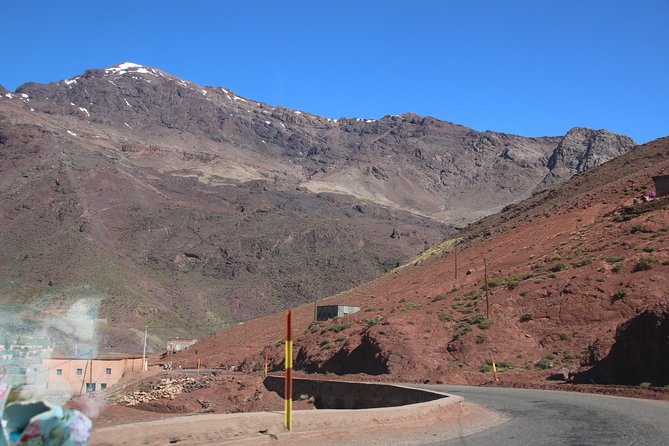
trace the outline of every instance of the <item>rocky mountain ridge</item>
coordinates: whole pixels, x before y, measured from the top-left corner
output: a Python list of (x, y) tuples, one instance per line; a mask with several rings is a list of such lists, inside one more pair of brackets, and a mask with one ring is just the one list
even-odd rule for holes
[(37, 307), (37, 315), (65, 315), (76, 302), (85, 301), (86, 314), (101, 322), (104, 346), (118, 348), (137, 345), (139, 335), (126, 342), (127, 330), (149, 324), (157, 335), (196, 335), (348, 289), (393, 268), (453, 233), (453, 229), (635, 147), (631, 139), (601, 130), (573, 129), (564, 137), (526, 138), (494, 132), (478, 132), (458, 125), (410, 113), (378, 119), (343, 118), (336, 120), (257, 102), (220, 87), (202, 87), (151, 67), (127, 63), (88, 72), (74, 78), (49, 84), (28, 83), (0, 96), (0, 304)]

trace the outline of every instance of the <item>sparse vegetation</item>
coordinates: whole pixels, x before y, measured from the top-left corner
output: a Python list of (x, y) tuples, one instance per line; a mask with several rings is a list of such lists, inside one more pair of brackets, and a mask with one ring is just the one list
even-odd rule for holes
[(569, 335), (563, 332), (560, 332), (558, 335), (560, 340), (565, 341), (569, 339)]
[(418, 304), (411, 302), (407, 302), (409, 303), (405, 303), (404, 308), (405, 310), (410, 311), (416, 310), (421, 308), (423, 307), (419, 304)]
[(515, 367), (513, 363), (511, 361), (507, 360), (503, 360), (496, 363), (496, 366), (499, 371), (503, 371), (514, 368)]
[(617, 273), (623, 270), (623, 265), (619, 264), (616, 264), (611, 270), (612, 272)]
[(549, 271), (556, 273), (567, 269), (568, 267), (565, 263), (561, 262), (558, 262), (549, 269)]
[(437, 315), (438, 319), (442, 322), (449, 322), (453, 320), (452, 314), (446, 313), (442, 310), (437, 311)]
[(378, 316), (370, 320), (367, 320), (366, 323), (368, 329), (372, 327), (378, 323), (383, 319), (381, 316)]
[(321, 350), (328, 350), (334, 348), (334, 345), (328, 340), (330, 339), (325, 339), (321, 341), (319, 345)]
[(471, 300), (475, 300), (479, 298), (481, 294), (480, 293), (478, 290), (472, 290), (464, 295), (464, 297)]
[(538, 270), (542, 269), (545, 265), (545, 263), (543, 260), (539, 260), (533, 264), (531, 268), (534, 270)]
[(432, 298), (432, 302), (435, 302), (440, 301), (446, 299), (447, 296), (443, 293), (439, 293), (441, 294), (438, 294)]
[(491, 319), (484, 319), (478, 323), (478, 327), (483, 330), (490, 328), (493, 324), (495, 322)]
[(337, 333), (347, 329), (351, 327), (353, 323), (347, 322), (349, 323), (344, 323), (338, 324), (331, 326), (325, 328), (324, 331), (331, 331)]
[[(520, 283), (520, 278), (514, 276), (504, 278), (494, 278), (488, 281), (488, 289), (494, 289), (500, 287), (505, 287), (511, 290), (515, 289)], [(485, 285), (480, 289), (485, 290)]]
[(639, 385), (640, 388), (647, 389), (651, 387), (652, 385), (652, 383), (650, 382), (641, 382)]
[(641, 229), (641, 225), (635, 225), (631, 228), (630, 233), (634, 234), (635, 233), (641, 232), (642, 228)]
[(553, 367), (553, 364), (551, 360), (547, 358), (544, 358), (536, 362), (535, 367), (541, 370), (546, 370)]
[(651, 246), (645, 246), (643, 249), (643, 251), (647, 253), (651, 253), (655, 251), (655, 248)]
[(657, 263), (657, 259), (656, 259), (652, 257), (646, 257), (639, 260), (634, 267), (633, 272), (646, 271), (652, 269), (652, 264)]
[(519, 322), (528, 322), (532, 320), (533, 318), (533, 314), (530, 312), (526, 312), (521, 315), (519, 320), (521, 321)]
[(626, 291), (622, 289), (618, 288), (614, 294), (612, 295), (611, 300), (613, 302), (624, 299), (626, 295)]
[(579, 268), (590, 264), (592, 263), (593, 259), (589, 257), (586, 257), (572, 264), (575, 268)]
[(472, 331), (472, 329), (470, 325), (465, 323), (465, 324), (460, 323), (456, 328), (452, 339), (454, 341), (455, 341), (459, 339), (463, 336)]
[(624, 256), (615, 256), (617, 257), (612, 257), (606, 258), (606, 261), (609, 263), (617, 263), (622, 261), (626, 259), (625, 258)]
[(477, 344), (481, 344), (485, 342), (486, 341), (488, 337), (487, 333), (479, 333), (478, 335), (477, 333), (476, 342)]

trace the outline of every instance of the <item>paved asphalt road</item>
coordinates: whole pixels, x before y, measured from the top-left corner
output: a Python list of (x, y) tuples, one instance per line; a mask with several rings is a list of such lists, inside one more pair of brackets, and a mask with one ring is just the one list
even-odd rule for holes
[(614, 397), (581, 393), (517, 389), (452, 386), (437, 386), (427, 385), (423, 387), (462, 396), (466, 400), (510, 415), (511, 419), (503, 424), (473, 435), (435, 444), (440, 445), (493, 445), (497, 446), (530, 445), (669, 445), (669, 402)]

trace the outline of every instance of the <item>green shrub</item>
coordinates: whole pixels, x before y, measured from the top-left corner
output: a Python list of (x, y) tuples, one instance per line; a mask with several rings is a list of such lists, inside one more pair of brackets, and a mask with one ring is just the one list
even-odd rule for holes
[(479, 371), (482, 373), (488, 373), (492, 371), (492, 366), (486, 363), (485, 363), (480, 366)]
[(529, 293), (529, 291), (523, 291), (518, 294), (522, 297), (523, 297), (527, 296)]
[(447, 296), (445, 294), (441, 293), (432, 298), (432, 302), (435, 302), (440, 301), (446, 299)]
[(422, 305), (410, 302), (404, 305), (404, 309), (408, 311), (411, 311), (416, 310), (422, 308)]
[(464, 297), (469, 299), (471, 300), (475, 300), (479, 298), (480, 296), (480, 292), (477, 290), (472, 290), (464, 295)]
[(623, 265), (619, 264), (616, 264), (611, 270), (612, 272), (617, 273), (623, 270)]
[(372, 327), (378, 323), (382, 320), (382, 317), (379, 316), (367, 321), (366, 320), (367, 327), (368, 329)]
[(532, 320), (533, 318), (533, 316), (531, 312), (526, 312), (520, 316), (520, 322), (528, 322)]
[(616, 292), (612, 295), (611, 300), (613, 302), (624, 299), (624, 298), (626, 295), (626, 291), (622, 289), (618, 288)]
[(641, 225), (635, 225), (631, 228), (630, 233), (634, 234), (635, 233), (641, 232)]
[(334, 347), (328, 339), (324, 339), (319, 345), (322, 351), (323, 350), (328, 350), (334, 348)]
[(560, 340), (564, 341), (568, 339), (569, 339), (569, 337), (566, 333), (562, 332), (561, 331), (558, 335)]
[(314, 333), (319, 330), (319, 324), (315, 323), (311, 323), (308, 328), (307, 330), (311, 333)]
[(625, 258), (624, 256), (615, 256), (617, 257), (612, 257), (606, 258), (606, 261), (609, 263), (617, 263), (622, 261), (626, 259)]
[(554, 272), (559, 272), (567, 269), (568, 267), (565, 263), (559, 262), (558, 262), (549, 269), (549, 271)]
[(514, 364), (510, 361), (508, 360), (503, 360), (496, 363), (496, 366), (499, 371), (502, 371), (514, 368)]
[(483, 321), (485, 319), (483, 315), (478, 314), (474, 316), (467, 319), (466, 322), (470, 324), (471, 325), (476, 325)]
[(476, 342), (477, 344), (481, 344), (485, 342), (487, 339), (487, 333), (481, 333), (477, 334)]
[(483, 320), (478, 323), (478, 327), (483, 330), (490, 328), (493, 324), (495, 322), (491, 319), (486, 319), (484, 320)]
[(442, 310), (439, 310), (437, 313), (438, 319), (442, 322), (449, 322), (453, 320), (452, 314), (446, 313)]
[(472, 327), (466, 324), (462, 324), (455, 328), (454, 334), (452, 340), (455, 341), (459, 339), (463, 336), (472, 331)]
[(657, 259), (656, 259), (652, 257), (647, 257), (640, 259), (636, 264), (632, 272), (646, 271), (652, 269), (652, 265), (657, 262)]
[(650, 246), (647, 246), (643, 248), (643, 251), (647, 253), (651, 253), (655, 251), (655, 248)]
[(553, 364), (550, 359), (544, 358), (540, 360), (535, 364), (535, 367), (541, 370), (545, 370), (553, 367)]
[(576, 262), (572, 265), (577, 268), (578, 268), (591, 264), (593, 260), (592, 258), (586, 257), (577, 262)]
[(350, 323), (335, 324), (337, 325), (330, 326), (325, 328), (324, 330), (327, 331), (331, 331), (337, 333), (349, 328), (352, 326), (352, 323), (348, 322)]
[(652, 386), (652, 383), (648, 382), (641, 382), (639, 385), (640, 388), (648, 389), (649, 388)]

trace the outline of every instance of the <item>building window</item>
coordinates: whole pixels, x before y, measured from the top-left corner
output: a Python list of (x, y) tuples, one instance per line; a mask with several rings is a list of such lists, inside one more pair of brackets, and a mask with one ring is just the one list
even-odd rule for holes
[(62, 374), (62, 369), (56, 369), (56, 374), (57, 376), (61, 376)]
[(105, 383), (101, 383), (100, 386), (100, 390), (106, 390), (107, 388), (107, 384)]
[(76, 371), (76, 375), (81, 376), (83, 373), (83, 369), (81, 368), (77, 368)]
[(111, 375), (112, 371), (111, 368), (106, 368), (105, 370), (105, 374), (107, 375)]

